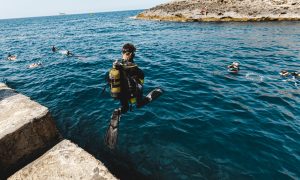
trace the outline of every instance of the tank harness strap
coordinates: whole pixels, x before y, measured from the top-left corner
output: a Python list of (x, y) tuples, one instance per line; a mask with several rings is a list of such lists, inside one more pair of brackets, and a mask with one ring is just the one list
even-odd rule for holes
[(131, 103), (130, 104), (129, 108), (130, 112), (133, 112), (133, 107)]

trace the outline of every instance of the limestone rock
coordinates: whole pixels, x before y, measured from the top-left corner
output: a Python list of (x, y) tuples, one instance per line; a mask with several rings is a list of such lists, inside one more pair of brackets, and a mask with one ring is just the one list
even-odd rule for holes
[(42, 156), (19, 171), (10, 177), (9, 180), (17, 180), (26, 179), (35, 180), (60, 179), (84, 179), (95, 180), (116, 179), (107, 169), (101, 162), (96, 159), (91, 155), (68, 140), (64, 140), (58, 144), (51, 149)]
[(26, 96), (19, 94), (2, 83), (0, 83), (0, 179), (4, 177), (8, 174), (14, 171), (23, 165), (34, 159), (37, 155), (41, 154), (59, 141), (60, 137), (53, 120), (47, 108), (31, 100)]
[(169, 3), (162, 4), (145, 11), (136, 16), (139, 19), (149, 19), (156, 20), (177, 21), (181, 21), (185, 22), (190, 21), (265, 21), (288, 20), (300, 20), (300, 0), (207, 0), (203, 1), (199, 0), (174, 0)]

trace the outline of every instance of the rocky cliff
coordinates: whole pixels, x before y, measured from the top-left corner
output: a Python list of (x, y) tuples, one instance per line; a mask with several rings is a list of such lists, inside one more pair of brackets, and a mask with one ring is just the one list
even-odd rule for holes
[(189, 21), (268, 21), (291, 20), (300, 20), (300, 0), (174, 0), (168, 3), (156, 6), (137, 15), (138, 19), (165, 20), (163, 21), (180, 21), (184, 22)]

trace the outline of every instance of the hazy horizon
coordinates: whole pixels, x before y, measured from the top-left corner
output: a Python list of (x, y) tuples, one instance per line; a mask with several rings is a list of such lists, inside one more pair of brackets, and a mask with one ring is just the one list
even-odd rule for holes
[[(0, 18), (0, 20), (5, 20), (16, 19), (31, 18), (48, 17), (54, 16), (69, 15), (76, 15), (93, 14), (102, 13), (119, 12), (132, 11), (145, 10), (142, 8), (140, 9), (136, 9), (120, 10), (110, 10), (106, 11), (90, 12), (86, 12), (70, 13), (66, 13), (62, 12), (55, 14), (46, 15), (34, 16), (17, 17), (5, 18)], [(65, 14), (60, 14), (60, 13), (64, 13)]]
[(95, 1), (91, 0), (77, 0), (73, 1), (67, 0), (55, 0), (44, 2), (36, 0), (0, 0), (1, 5), (0, 10), (0, 19), (5, 19), (24, 18), (29, 17), (52, 16), (59, 15), (60, 13), (73, 14), (98, 13), (103, 12), (132, 10), (147, 9), (166, 2), (171, 0), (150, 0), (146, 2), (142, 2), (137, 0), (133, 0), (128, 2), (126, 2), (119, 0), (112, 0), (108, 2)]

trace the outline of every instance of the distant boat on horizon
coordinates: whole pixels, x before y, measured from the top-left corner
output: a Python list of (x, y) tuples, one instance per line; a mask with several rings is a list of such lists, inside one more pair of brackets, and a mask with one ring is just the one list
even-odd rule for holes
[(66, 15), (66, 13), (59, 13), (59, 15)]

